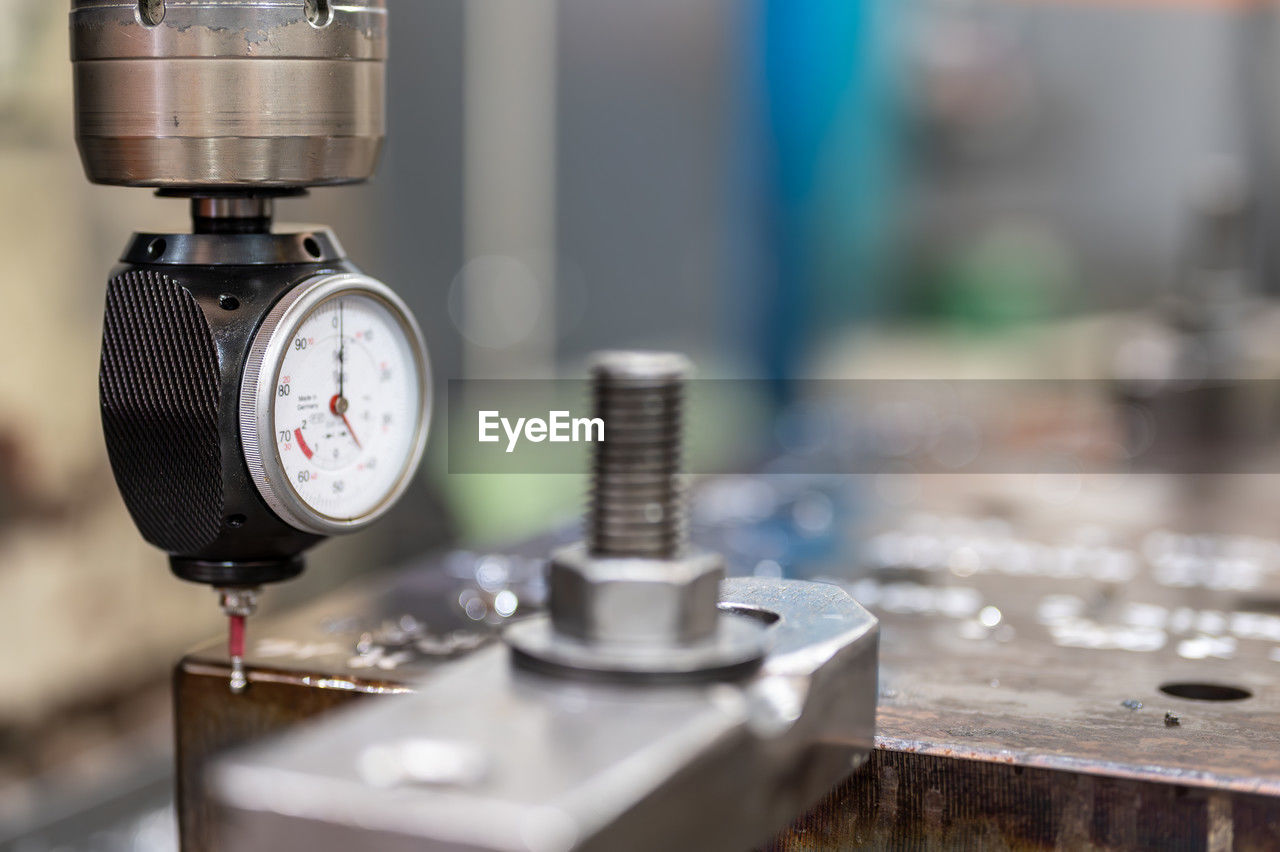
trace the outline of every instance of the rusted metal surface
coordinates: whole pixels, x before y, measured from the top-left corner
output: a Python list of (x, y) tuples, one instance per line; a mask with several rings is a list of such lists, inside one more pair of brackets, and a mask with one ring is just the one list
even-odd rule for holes
[(329, 681), (326, 685), (295, 673), (257, 670), (252, 695), (231, 696), (228, 691), (229, 666), (186, 660), (176, 668), (174, 684), (177, 755), (177, 792), (181, 841), (184, 851), (219, 849), (213, 833), (214, 816), (210, 797), (206, 794), (203, 770), (209, 759), (222, 751), (292, 727), (302, 721), (369, 695), (395, 692), (392, 684)]
[(1014, 765), (884, 750), (873, 755), (872, 761), (768, 847), (769, 852), (862, 849), (994, 849), (1025, 850), (1058, 849), (1153, 849), (1215, 852), (1280, 848), (1280, 831), (1275, 800), (1257, 796)]
[[(1217, 485), (1213, 507), (1183, 515), (1191, 496), (1173, 481), (1141, 476), (1098, 485), (1069, 506), (1042, 506), (993, 481), (984, 492), (971, 482), (954, 503), (1019, 506), (1015, 516), (938, 514), (901, 521), (869, 536), (856, 588), (882, 619), (884, 640), (878, 731), (881, 749), (1214, 790), (1280, 796), (1280, 554), (1263, 510), (1267, 477), (1243, 477)], [(947, 483), (940, 483), (935, 499), (945, 502)]]
[[(902, 513), (872, 512), (854, 536), (860, 547), (851, 568), (814, 564), (809, 572), (847, 583), (883, 620), (877, 753), (870, 764), (777, 842), (776, 849), (917, 848), (1102, 849), (1269, 849), (1280, 845), (1280, 552), (1265, 511), (1270, 478), (1245, 476), (1192, 481), (1151, 476), (1060, 479), (1045, 493), (1031, 477), (936, 477), (928, 479), (927, 496)], [(1065, 484), (1074, 489), (1066, 500), (1052, 490)]]
[[(774, 510), (748, 518), (716, 508), (715, 488), (700, 493), (694, 529), (701, 544), (727, 553), (734, 573), (782, 573), (840, 582), (872, 609), (882, 622), (878, 752), (870, 764), (774, 844), (776, 849), (913, 848), (1108, 848), (1263, 849), (1280, 847), (1280, 541), (1271, 531), (1270, 479), (1247, 476), (1192, 481), (1139, 474), (1131, 477), (930, 477), (888, 501), (882, 484), (850, 478), (759, 478), (716, 485), (770, 491)], [(554, 544), (546, 539), (517, 549), (526, 556), (455, 554), (411, 567), (379, 586), (351, 586), (288, 618), (252, 625), (250, 701), (293, 704), (287, 712), (262, 710), (265, 721), (239, 722), (238, 698), (226, 694), (226, 657), (217, 645), (193, 655), (185, 665), (191, 680), (215, 667), (208, 688), (180, 703), (179, 736), (186, 778), (214, 747), (305, 715), (299, 692), (317, 692), (316, 707), (339, 703), (353, 683), (406, 683), (491, 636), (507, 607), (497, 597), (510, 590), (523, 610), (538, 603), (539, 560)], [(262, 669), (297, 679), (287, 692), (260, 678)], [(190, 781), (184, 791), (184, 828), (198, 802)], [(183, 735), (193, 725), (211, 725), (215, 731)]]

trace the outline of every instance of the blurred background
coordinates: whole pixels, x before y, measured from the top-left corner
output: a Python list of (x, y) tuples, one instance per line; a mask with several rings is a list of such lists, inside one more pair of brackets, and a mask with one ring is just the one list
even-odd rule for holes
[[(1273, 328), (1254, 307), (1280, 286), (1280, 259), (1263, 234), (1277, 214), (1280, 121), (1273, 82), (1280, 49), (1272, 4), (1242, 2), (935, 0), (393, 0), (388, 141), (376, 180), (283, 202), (277, 220), (328, 223), (364, 270), (398, 288), (424, 325), (439, 389), (450, 379), (580, 376), (586, 353), (604, 347), (674, 348), (692, 354), (704, 377), (762, 379), (760, 399), (740, 430), (766, 435), (801, 378), (916, 376), (1111, 378), (1266, 361)], [(0, 645), (8, 650), (0, 695), (0, 840), (24, 848), (172, 849), (168, 672), (185, 649), (222, 629), (210, 591), (173, 580), (162, 555), (141, 542), (114, 488), (98, 424), (96, 377), (104, 281), (131, 230), (185, 230), (185, 202), (86, 182), (73, 143), (65, 3), (0, 0), (0, 249), (9, 258), (0, 362)], [(305, 579), (268, 595), (277, 611), (433, 547), (515, 541), (577, 512), (583, 483), (575, 476), (450, 475), (439, 430), (415, 493), (375, 530), (320, 548)], [(717, 434), (697, 433), (693, 445), (716, 453)]]

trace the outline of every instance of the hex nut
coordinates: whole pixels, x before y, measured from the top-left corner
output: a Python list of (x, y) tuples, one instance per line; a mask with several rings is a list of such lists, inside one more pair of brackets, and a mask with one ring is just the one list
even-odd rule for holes
[(554, 628), (560, 634), (589, 642), (682, 645), (712, 638), (717, 629), (719, 586), (725, 575), (723, 559), (716, 553), (695, 552), (673, 560), (621, 557), (592, 557), (581, 544), (559, 550), (552, 557), (549, 579), (549, 609)]

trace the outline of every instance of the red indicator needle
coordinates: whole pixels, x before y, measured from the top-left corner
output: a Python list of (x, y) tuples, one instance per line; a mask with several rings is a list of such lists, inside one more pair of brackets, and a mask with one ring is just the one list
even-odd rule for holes
[(346, 414), (348, 404), (346, 399), (340, 394), (336, 394), (331, 398), (329, 407), (332, 413), (341, 418), (348, 432), (358, 448), (362, 449), (362, 445), (351, 426)]
[(300, 428), (294, 430), (294, 435), (298, 443), (299, 448), (308, 459), (312, 458), (313, 454), (313, 450), (309, 446), (306, 441)]
[(361, 443), (355, 434), (346, 415), (342, 413), (341, 417), (350, 435), (358, 448), (362, 449)]

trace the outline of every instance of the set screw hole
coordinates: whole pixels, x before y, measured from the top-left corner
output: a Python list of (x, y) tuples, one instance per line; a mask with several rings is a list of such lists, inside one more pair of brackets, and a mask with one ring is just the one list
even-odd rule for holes
[(322, 251), (319, 242), (313, 237), (307, 237), (303, 243), (303, 247), (310, 256), (317, 259), (321, 257)]
[[(237, 298), (229, 294), (224, 294), (219, 297), (219, 304), (222, 309), (229, 311), (237, 310), (240, 304)], [(236, 518), (241, 516), (232, 516)]]
[(327, 26), (333, 20), (333, 10), (330, 0), (304, 0), (304, 7), (307, 20), (313, 26), (318, 28)]
[(165, 0), (139, 0), (138, 7), (138, 15), (141, 22), (145, 25), (151, 27), (157, 26), (163, 21), (166, 11), (165, 4)]
[(246, 523), (246, 517), (242, 514), (233, 514), (227, 518), (228, 525), (234, 528), (238, 528), (242, 526)]
[(152, 260), (158, 260), (164, 253), (167, 247), (166, 241), (162, 238), (156, 238), (149, 243), (146, 250), (148, 257)]

